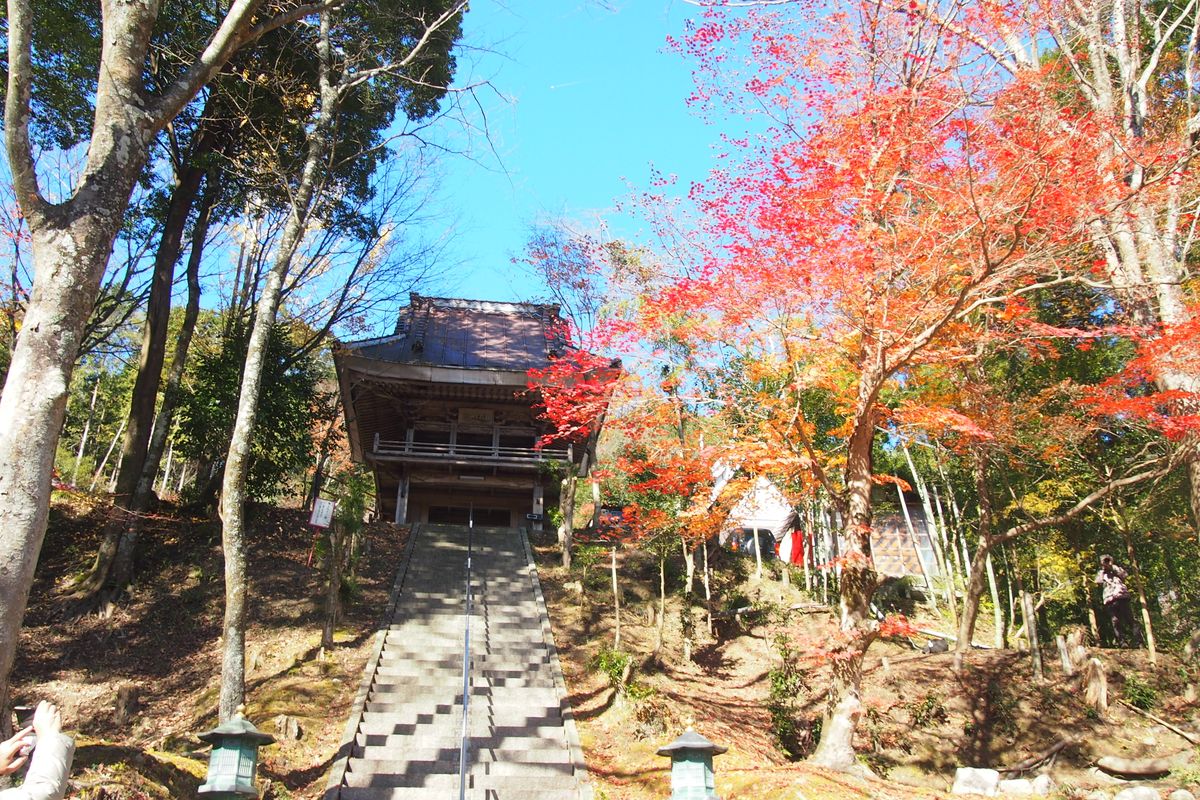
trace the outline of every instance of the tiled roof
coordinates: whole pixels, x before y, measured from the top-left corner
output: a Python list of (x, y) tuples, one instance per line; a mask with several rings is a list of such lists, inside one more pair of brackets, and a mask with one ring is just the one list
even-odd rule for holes
[(563, 350), (557, 306), (527, 303), (507, 303), (424, 297), (412, 294), (409, 306), (401, 309), (395, 335), (387, 338), (348, 344), (347, 348), (357, 356), (396, 363), (421, 364), (468, 368), (524, 371), (549, 365), (550, 352)]

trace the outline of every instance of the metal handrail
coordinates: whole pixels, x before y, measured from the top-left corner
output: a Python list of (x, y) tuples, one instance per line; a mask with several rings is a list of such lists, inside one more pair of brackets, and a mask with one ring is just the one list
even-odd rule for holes
[(473, 512), (468, 520), (468, 547), (466, 563), (466, 595), (464, 629), (463, 676), (463, 704), (460, 749), (460, 800), (465, 800), (467, 773), (467, 757), (469, 733), (470, 626), (472, 609), (472, 560)]

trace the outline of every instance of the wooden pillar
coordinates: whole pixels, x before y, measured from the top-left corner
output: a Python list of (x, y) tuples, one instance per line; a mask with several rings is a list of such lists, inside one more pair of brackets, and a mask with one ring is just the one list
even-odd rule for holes
[(538, 516), (530, 527), (535, 530), (540, 531), (544, 530), (543, 526), (544, 516), (544, 489), (543, 480), (540, 473), (535, 477), (532, 498), (532, 513)]
[(410, 484), (409, 477), (406, 471), (402, 476), (398, 484), (395, 520), (395, 524), (407, 524), (408, 506)]

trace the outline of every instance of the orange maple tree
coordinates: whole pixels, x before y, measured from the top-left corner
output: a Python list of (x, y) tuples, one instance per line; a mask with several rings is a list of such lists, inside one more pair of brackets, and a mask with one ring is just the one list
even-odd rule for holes
[[(987, 308), (1019, 308), (1019, 297), (1066, 279), (1099, 201), (1095, 147), (1060, 137), (1061, 128), (1085, 129), (1094, 122), (1071, 104), (1045, 104), (1042, 85), (1054, 79), (1049, 70), (1004, 77), (974, 67), (977, 46), (928, 16), (898, 12), (889, 4), (858, 2), (836, 8), (798, 2), (783, 10), (708, 10), (677, 47), (698, 61), (696, 103), (760, 110), (769, 122), (756, 135), (728, 139), (727, 163), (689, 193), (706, 215), (706, 233), (715, 245), (702, 268), (646, 299), (646, 316), (686, 309), (711, 321), (702, 328), (756, 371), (752, 438), (769, 437), (779, 449), (780, 467), (825, 490), (843, 519), (840, 592), (840, 637), (831, 644), (833, 679), (827, 716), (814, 761), (840, 769), (856, 769), (852, 732), (862, 709), (859, 687), (863, 654), (882, 631), (869, 606), (877, 583), (870, 543), (874, 473), (872, 452), (880, 426), (894, 422), (884, 395), (901, 391), (923, 371), (958, 368), (976, 358), (979, 330), (970, 320)], [(980, 427), (945, 399), (942, 407), (923, 407), (926, 419)], [(731, 405), (747, 400), (744, 383)]]

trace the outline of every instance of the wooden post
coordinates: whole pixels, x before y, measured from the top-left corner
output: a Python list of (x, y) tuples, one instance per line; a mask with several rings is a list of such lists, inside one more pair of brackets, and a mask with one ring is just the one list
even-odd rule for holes
[(1062, 634), (1057, 634), (1055, 640), (1057, 645), (1064, 674), (1069, 677), (1074, 675), (1074, 670), (1067, 644), (1066, 639)]
[(1097, 658), (1091, 658), (1088, 662), (1084, 673), (1085, 693), (1085, 703), (1102, 716), (1106, 713), (1108, 706), (1107, 681), (1105, 669), (1101, 661)]
[(406, 524), (408, 513), (408, 506), (410, 483), (407, 471), (401, 478), (398, 483), (397, 496), (397, 504), (395, 516), (395, 524), (399, 525)]

